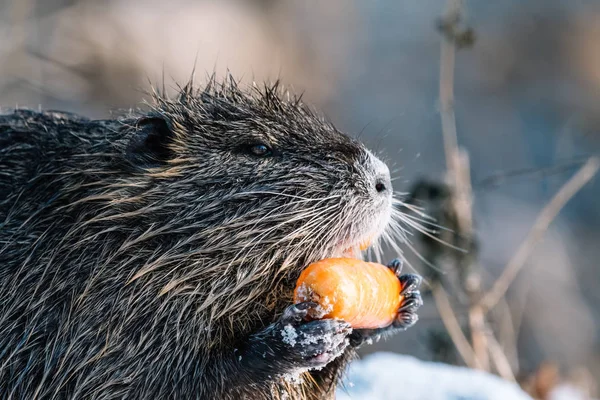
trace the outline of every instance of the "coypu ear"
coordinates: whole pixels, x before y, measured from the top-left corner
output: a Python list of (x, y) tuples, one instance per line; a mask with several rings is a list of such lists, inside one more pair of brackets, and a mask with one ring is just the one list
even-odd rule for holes
[(126, 151), (127, 158), (134, 164), (146, 167), (157, 166), (166, 162), (174, 156), (173, 152), (169, 145), (173, 141), (174, 135), (166, 120), (161, 117), (152, 116), (140, 118), (135, 125), (135, 131), (128, 144)]

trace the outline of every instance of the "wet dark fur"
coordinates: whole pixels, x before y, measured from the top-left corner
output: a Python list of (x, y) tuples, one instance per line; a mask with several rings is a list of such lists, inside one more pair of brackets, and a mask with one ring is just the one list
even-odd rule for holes
[[(61, 112), (5, 111), (0, 118), (0, 398), (31, 399), (100, 399), (275, 398), (287, 392), (293, 397), (320, 398), (333, 391), (340, 369), (354, 353), (351, 348), (321, 371), (305, 374), (304, 383), (297, 387), (268, 372), (260, 373), (259, 360), (241, 360), (239, 355), (248, 345), (248, 337), (274, 322), (291, 302), (293, 283), (306, 263), (331, 255), (340, 244), (360, 234), (374, 209), (367, 190), (372, 184), (364, 148), (274, 86), (244, 92), (233, 82), (212, 83), (198, 92), (187, 87), (173, 100), (155, 94), (151, 112), (137, 112), (115, 120), (91, 120)], [(249, 149), (257, 142), (270, 143), (274, 152), (266, 158), (255, 157)]]

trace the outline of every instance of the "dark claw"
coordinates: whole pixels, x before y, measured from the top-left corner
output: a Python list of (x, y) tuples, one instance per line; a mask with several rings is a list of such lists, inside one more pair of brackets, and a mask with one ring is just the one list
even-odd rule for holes
[(423, 303), (419, 289), (422, 279), (420, 276), (412, 274), (406, 274), (399, 278), (402, 284), (402, 288), (401, 295), (404, 297), (395, 320), (393, 324), (394, 328), (404, 330), (414, 325), (418, 319), (417, 311), (423, 304)]
[(410, 292), (405, 295), (400, 308), (398, 312), (414, 312), (423, 305), (423, 302), (419, 290)]
[(355, 348), (362, 346), (366, 342), (371, 342), (375, 339), (376, 341), (381, 334), (386, 332), (388, 328), (381, 328), (377, 329), (363, 329), (355, 330), (348, 336), (350, 345)]
[(396, 258), (388, 263), (387, 267), (391, 269), (399, 278), (400, 274), (403, 267), (403, 260), (399, 258)]
[(306, 317), (309, 308), (316, 306), (316, 303), (310, 302), (304, 302), (293, 305), (287, 307), (284, 311), (282, 315), (279, 320), (279, 324), (283, 326), (289, 324), (296, 325), (302, 321)]
[(422, 281), (421, 277), (415, 274), (406, 274), (400, 276), (399, 279), (402, 286), (401, 295), (405, 295), (409, 293), (417, 290), (420, 286)]
[(307, 310), (318, 306), (318, 304), (314, 302), (313, 302), (308, 301), (304, 302), (296, 304), (295, 305), (296, 308), (302, 310)]
[(399, 313), (396, 318), (393, 324), (393, 327), (400, 330), (405, 330), (409, 328), (415, 324), (418, 320), (418, 314), (411, 312), (405, 313)]

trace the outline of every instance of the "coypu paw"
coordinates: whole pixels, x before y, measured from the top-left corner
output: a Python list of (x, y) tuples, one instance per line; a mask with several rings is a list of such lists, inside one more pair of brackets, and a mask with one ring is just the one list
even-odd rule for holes
[(392, 261), (387, 265), (396, 275), (400, 281), (402, 289), (400, 293), (403, 298), (399, 308), (395, 319), (392, 324), (386, 327), (377, 329), (365, 329), (355, 330), (350, 336), (350, 343), (354, 348), (359, 347), (365, 343), (372, 343), (373, 339), (378, 340), (384, 335), (391, 335), (409, 328), (417, 322), (418, 318), (417, 310), (421, 307), (423, 303), (419, 289), (422, 279), (420, 276), (413, 274), (401, 274), (403, 264), (402, 260), (397, 258)]
[(280, 336), (281, 344), (278, 346), (282, 357), (294, 363), (296, 367), (313, 369), (324, 366), (341, 354), (349, 343), (347, 337), (352, 331), (350, 324), (340, 320), (328, 319), (316, 320), (308, 322), (304, 320), (309, 309), (318, 306), (310, 301), (290, 306), (285, 310), (282, 316), (276, 324), (275, 334)]
[(320, 369), (343, 353), (349, 343), (348, 336), (352, 330), (349, 324), (340, 320), (326, 319), (310, 321), (304, 321), (310, 307), (315, 307), (314, 303), (307, 302), (288, 306), (278, 320), (259, 333), (252, 335), (249, 341), (249, 346), (244, 356), (239, 359), (253, 369), (259, 369), (270, 377), (284, 375), (304, 370)]
[(399, 295), (404, 296), (404, 298), (400, 304), (396, 318), (392, 324), (392, 328), (404, 330), (409, 328), (415, 324), (419, 318), (416, 311), (424, 304), (419, 289), (422, 279), (419, 275), (412, 274), (400, 275), (400, 281), (402, 284), (402, 290)]
[(419, 288), (423, 279), (415, 274), (401, 274), (403, 263), (402, 259), (396, 258), (387, 265), (394, 273), (398, 278), (401, 284), (401, 290), (400, 294), (403, 298), (396, 317), (390, 328), (397, 330), (404, 330), (414, 325), (418, 319), (417, 311), (423, 304)]
[(423, 304), (422, 298), (419, 289), (422, 279), (420, 276), (413, 274), (407, 274), (399, 276), (402, 286), (401, 294), (403, 298), (395, 320), (392, 325), (395, 328), (404, 330), (414, 325), (418, 319), (417, 311)]

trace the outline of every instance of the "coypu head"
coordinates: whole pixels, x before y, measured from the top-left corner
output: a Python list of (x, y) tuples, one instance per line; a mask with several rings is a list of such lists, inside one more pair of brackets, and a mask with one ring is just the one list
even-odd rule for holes
[(253, 261), (264, 258), (308, 262), (349, 252), (358, 255), (361, 244), (376, 240), (388, 225), (392, 212), (392, 187), (388, 168), (359, 142), (342, 133), (306, 106), (297, 98), (293, 98), (278, 85), (243, 92), (233, 80), (222, 83), (211, 82), (206, 88), (196, 91), (186, 86), (177, 98), (169, 99), (155, 94), (153, 112), (139, 120), (127, 151), (133, 164), (145, 174), (155, 178), (156, 197), (164, 193), (164, 204), (171, 200), (169, 220), (191, 236), (204, 238), (203, 248), (226, 253), (231, 260)]

